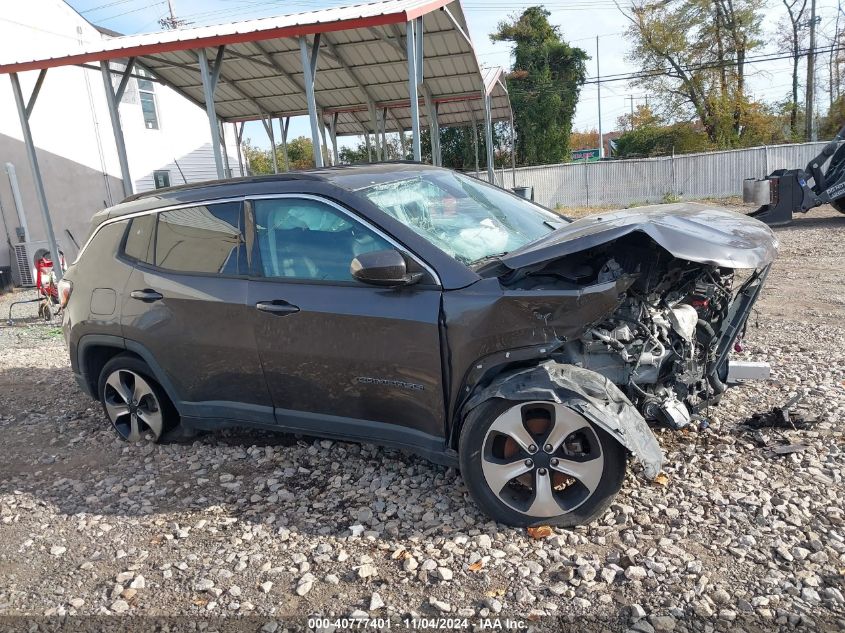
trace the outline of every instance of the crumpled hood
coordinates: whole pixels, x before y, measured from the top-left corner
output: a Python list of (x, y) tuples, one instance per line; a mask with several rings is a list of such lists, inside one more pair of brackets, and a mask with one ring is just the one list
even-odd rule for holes
[(598, 214), (574, 221), (542, 238), (501, 257), (500, 261), (512, 269), (535, 265), (573, 253), (586, 250), (638, 231), (646, 234), (677, 258), (729, 268), (760, 268), (772, 262), (777, 254), (778, 240), (767, 225), (746, 215), (697, 203), (676, 203), (678, 204), (655, 205)]

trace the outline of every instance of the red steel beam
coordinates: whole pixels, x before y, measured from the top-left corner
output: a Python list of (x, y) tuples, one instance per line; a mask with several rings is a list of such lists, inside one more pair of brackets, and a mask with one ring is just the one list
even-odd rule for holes
[(61, 57), (5, 64), (0, 64), (0, 74), (26, 71), (130, 57), (141, 57), (148, 54), (156, 54), (213, 47), (271, 39), (312, 35), (319, 33), (358, 29), (405, 22), (438, 9), (447, 4), (452, 0), (434, 0), (411, 10), (404, 10), (394, 13), (305, 25), (294, 25), (265, 30), (203, 37), (159, 43), (141, 44), (118, 49), (85, 52)]

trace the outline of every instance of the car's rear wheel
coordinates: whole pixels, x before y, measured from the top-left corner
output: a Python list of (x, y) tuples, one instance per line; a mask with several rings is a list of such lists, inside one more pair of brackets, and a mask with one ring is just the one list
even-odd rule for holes
[(624, 448), (607, 433), (566, 405), (546, 401), (519, 402), (491, 399), (472, 410), (465, 421), (460, 440), (460, 463), (465, 482), (474, 500), (493, 519), (510, 525), (525, 526), (546, 524), (567, 527), (592, 521), (604, 512), (621, 487), (627, 458)]
[(108, 362), (102, 369), (99, 380), (99, 394), (105, 413), (117, 434), (123, 439), (130, 442), (136, 442), (146, 439), (155, 442), (159, 441), (165, 433), (175, 427), (178, 421), (178, 415), (160, 385), (151, 377), (152, 373), (146, 363), (133, 356), (119, 355)]

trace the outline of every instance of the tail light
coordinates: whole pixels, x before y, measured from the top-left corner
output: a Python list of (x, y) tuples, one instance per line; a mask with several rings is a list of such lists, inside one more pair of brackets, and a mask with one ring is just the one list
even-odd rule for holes
[(59, 302), (62, 308), (65, 308), (67, 305), (72, 292), (73, 286), (72, 282), (63, 278), (58, 284), (57, 289)]

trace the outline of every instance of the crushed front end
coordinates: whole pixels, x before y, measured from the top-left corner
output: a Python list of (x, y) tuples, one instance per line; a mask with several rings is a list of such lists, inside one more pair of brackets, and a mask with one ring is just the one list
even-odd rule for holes
[[(764, 284), (777, 251), (777, 240), (768, 227), (746, 216), (690, 203), (625, 211), (576, 221), (543, 241), (509, 255), (480, 272), (497, 278), (509, 298), (522, 294), (524, 303), (563, 289), (583, 292), (576, 310), (567, 309), (543, 323), (546, 336), (557, 341), (550, 356), (555, 362), (594, 371), (616, 384), (647, 421), (680, 429), (695, 421), (706, 407), (717, 403), (726, 388), (729, 355), (741, 339), (752, 308)], [(589, 289), (611, 286), (619, 291), (610, 306), (607, 292), (598, 317), (584, 304), (592, 302)], [(584, 319), (577, 326), (572, 321), (573, 313)]]
[[(656, 251), (653, 258), (636, 266), (637, 281), (629, 288), (617, 309), (599, 322), (589, 327), (575, 340), (567, 341), (559, 351), (559, 361), (592, 370), (605, 376), (620, 387), (648, 421), (659, 422), (676, 429), (686, 427), (706, 406), (717, 403), (726, 386), (729, 354), (744, 331), (750, 312), (772, 265), (754, 271), (740, 284), (736, 270), (666, 258)], [(623, 269), (634, 266), (631, 261), (619, 265)]]

